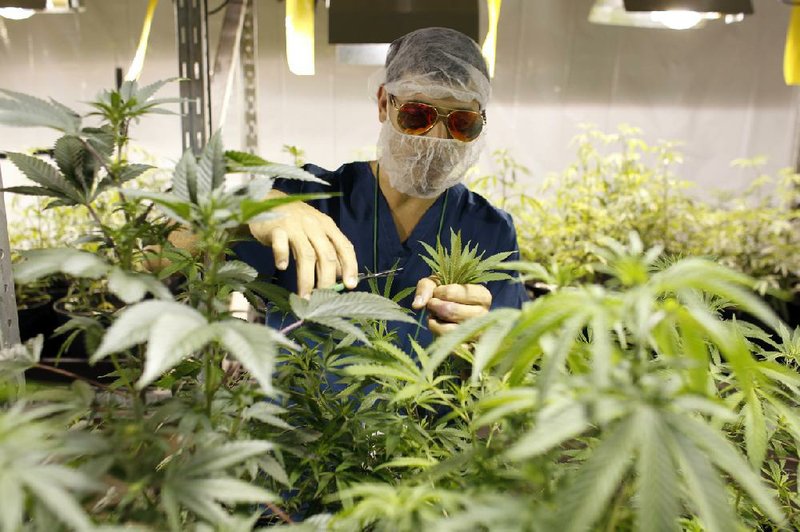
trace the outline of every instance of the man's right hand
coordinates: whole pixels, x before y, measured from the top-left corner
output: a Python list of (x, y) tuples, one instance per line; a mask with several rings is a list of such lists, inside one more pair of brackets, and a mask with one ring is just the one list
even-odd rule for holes
[[(266, 221), (254, 222), (249, 224), (250, 231), (254, 238), (263, 244), (272, 247), (276, 269), (285, 271), (288, 266), (290, 250), (296, 262), (298, 296), (308, 297), (313, 287), (326, 288), (335, 284), (337, 277), (341, 278), (346, 287), (352, 289), (357, 285), (358, 265), (353, 245), (330, 217), (302, 202), (295, 202), (278, 207), (273, 211), (281, 217)], [(277, 197), (286, 195), (274, 189), (268, 197)]]

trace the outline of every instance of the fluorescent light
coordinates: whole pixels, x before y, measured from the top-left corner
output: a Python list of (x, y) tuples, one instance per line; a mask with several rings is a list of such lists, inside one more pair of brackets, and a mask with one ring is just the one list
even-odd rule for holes
[(482, 54), (486, 60), (488, 71), (490, 78), (494, 77), (496, 53), (497, 34), (497, 30), (499, 19), (502, 0), (487, 0), (488, 16), (488, 30), (482, 48)]
[(32, 9), (28, 9), (13, 7), (7, 7), (5, 8), (0, 8), (0, 17), (12, 20), (23, 20), (29, 18), (34, 15), (36, 11)]
[(668, 11), (655, 11), (650, 13), (650, 16), (653, 21), (663, 24), (666, 28), (677, 30), (684, 30), (693, 28), (706, 18), (703, 14), (695, 11), (679, 10), (672, 10)]
[[(648, 11), (643, 10), (627, 11), (623, 0), (596, 0), (591, 10), (588, 18), (590, 22), (601, 24), (653, 28), (664, 28), (676, 30), (694, 29), (703, 27), (707, 21), (723, 18), (720, 12), (708, 12), (683, 9), (663, 9)], [(727, 24), (744, 20), (744, 12), (735, 14), (726, 14), (723, 21)]]
[(314, 0), (286, 0), (286, 17), (285, 24), (287, 60), (290, 71), (297, 75), (314, 75), (315, 71), (314, 56)]

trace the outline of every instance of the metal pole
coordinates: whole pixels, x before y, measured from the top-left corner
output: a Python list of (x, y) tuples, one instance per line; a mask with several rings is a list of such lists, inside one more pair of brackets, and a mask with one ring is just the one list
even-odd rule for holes
[(18, 314), (10, 256), (10, 247), (8, 235), (8, 229), (4, 199), (2, 191), (3, 186), (2, 175), (0, 171), (0, 346), (7, 347), (20, 343), (18, 320)]
[(176, 28), (179, 62), (180, 88), (182, 119), (182, 139), (184, 151), (190, 148), (195, 154), (199, 154), (210, 136), (210, 119), (211, 115), (209, 89), (207, 11), (207, 0), (175, 0)]
[(244, 151), (255, 154), (259, 152), (258, 123), (257, 109), (258, 105), (257, 84), (257, 50), (258, 46), (257, 35), (257, 16), (255, 0), (247, 0), (247, 6), (240, 46), (240, 57), (244, 94)]

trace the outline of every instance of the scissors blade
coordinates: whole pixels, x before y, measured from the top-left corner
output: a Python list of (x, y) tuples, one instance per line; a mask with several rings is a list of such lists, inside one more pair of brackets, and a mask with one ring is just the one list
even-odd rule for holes
[(387, 270), (380, 272), (368, 274), (361, 274), (358, 278), (359, 282), (368, 279), (384, 277), (392, 275), (404, 269), (401, 267), (399, 268)]

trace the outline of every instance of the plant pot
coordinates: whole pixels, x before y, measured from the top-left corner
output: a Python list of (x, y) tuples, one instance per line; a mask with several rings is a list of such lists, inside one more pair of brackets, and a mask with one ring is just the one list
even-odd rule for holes
[[(59, 357), (66, 335), (55, 336), (54, 331), (68, 322), (75, 314), (70, 311), (68, 303), (69, 283), (65, 281), (56, 283), (44, 289), (40, 297), (30, 298), (18, 309), (21, 341), (24, 341), (41, 334), (44, 338), (40, 361), (41, 365), (52, 366), (76, 375), (97, 380), (103, 380), (103, 376), (113, 371), (113, 367), (108, 361), (89, 366), (88, 359), (90, 354), (85, 349), (84, 333), (80, 333)], [(26, 378), (51, 382), (70, 382), (75, 379), (66, 375), (39, 368), (32, 368), (26, 372)]]

